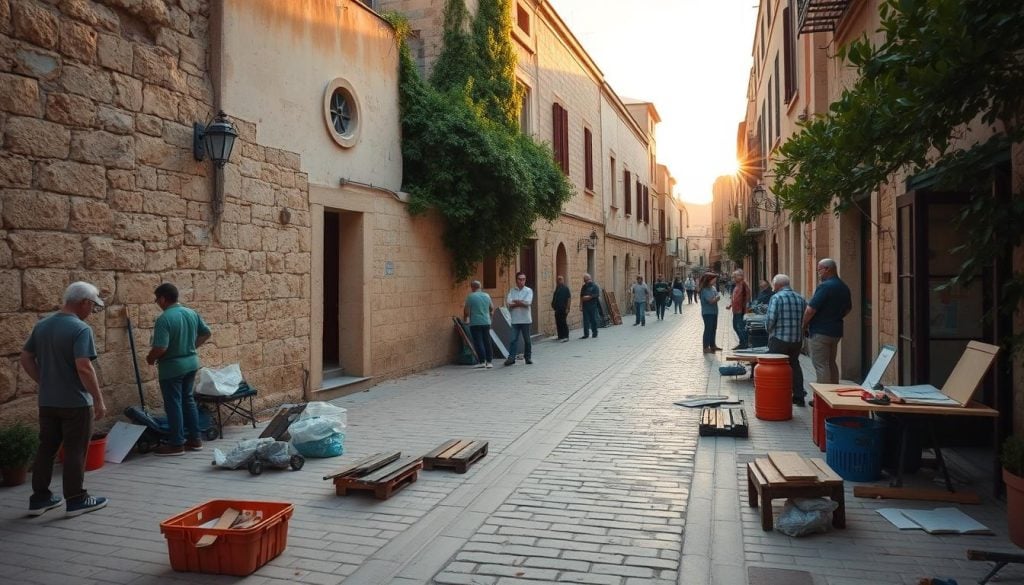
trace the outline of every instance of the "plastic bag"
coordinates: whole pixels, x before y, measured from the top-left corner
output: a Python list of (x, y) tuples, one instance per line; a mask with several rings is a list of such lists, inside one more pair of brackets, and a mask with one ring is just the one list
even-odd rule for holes
[(243, 380), (239, 364), (235, 363), (219, 368), (201, 368), (197, 373), (194, 391), (200, 394), (215, 396), (229, 396), (235, 393)]
[(838, 503), (825, 498), (792, 498), (787, 500), (783, 510), (774, 527), (780, 532), (789, 536), (801, 536), (818, 532), (827, 532), (831, 525), (832, 514), (838, 507)]
[(343, 454), (343, 443), (345, 435), (342, 433), (334, 433), (320, 440), (298, 443), (294, 443), (293, 446), (297, 452), (305, 457), (312, 458), (323, 458), (339, 456)]
[(347, 416), (346, 409), (324, 402), (309, 402), (298, 419), (288, 427), (292, 444), (299, 453), (306, 457), (331, 457), (341, 455), (343, 451), (344, 430), (346, 426)]
[(237, 469), (246, 464), (249, 460), (257, 455), (258, 449), (277, 442), (271, 437), (265, 438), (241, 440), (231, 451), (226, 454), (216, 447), (213, 451), (213, 462), (218, 466), (230, 469)]

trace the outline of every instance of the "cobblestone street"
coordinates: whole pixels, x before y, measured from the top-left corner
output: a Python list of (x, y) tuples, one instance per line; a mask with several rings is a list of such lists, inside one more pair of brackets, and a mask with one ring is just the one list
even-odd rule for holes
[[(964, 549), (1013, 550), (1006, 538), (1005, 510), (1001, 505), (963, 506), (964, 511), (996, 531), (998, 536), (937, 536), (896, 530), (872, 510), (881, 507), (939, 507), (857, 500), (847, 484), (848, 529), (799, 539), (761, 530), (758, 513), (747, 507), (744, 465), (756, 456), (778, 448), (816, 455), (810, 436), (810, 409), (796, 409), (794, 421), (768, 424), (755, 419), (750, 380), (721, 378), (716, 370), (721, 356), (700, 354), (701, 321), (696, 305), (684, 305), (684, 314), (648, 319), (646, 327), (619, 326), (601, 330), (600, 338), (559, 343), (536, 343), (533, 364), (482, 370), (452, 365), (395, 381), (334, 401), (349, 410), (344, 457), (309, 461), (301, 472), (269, 471), (260, 476), (210, 467), (211, 450), (259, 434), (250, 427), (231, 427), (225, 440), (208, 443), (205, 451), (174, 458), (134, 455), (121, 465), (110, 464), (86, 476), (86, 488), (112, 500), (106, 510), (67, 520), (59, 509), (39, 518), (24, 517), (30, 487), (7, 488), (0, 499), (0, 582), (44, 584), (285, 583), (350, 584), (497, 584), (556, 582), (607, 584), (743, 584), (759, 570), (807, 571), (807, 584), (915, 583), (924, 576), (954, 577), (973, 583), (987, 572), (989, 564), (965, 561)], [(245, 579), (172, 572), (158, 522), (213, 498), (285, 501), (295, 505), (284, 553)], [(453, 436), (490, 440), (490, 453), (463, 476), (447, 471), (420, 471), (419, 480), (382, 503), (364, 494), (336, 497), (331, 483), (320, 478), (356, 459), (384, 449), (420, 455)], [(685, 394), (733, 393), (744, 400), (751, 427), (751, 439), (697, 439), (699, 409), (685, 409), (671, 404)], [(717, 343), (726, 348), (736, 343), (723, 310)], [(1021, 580), (1024, 571), (1010, 567), (994, 583)], [(958, 460), (959, 476), (977, 472)], [(968, 486), (988, 498), (987, 486)], [(801, 583), (806, 581), (762, 580), (757, 583)]]

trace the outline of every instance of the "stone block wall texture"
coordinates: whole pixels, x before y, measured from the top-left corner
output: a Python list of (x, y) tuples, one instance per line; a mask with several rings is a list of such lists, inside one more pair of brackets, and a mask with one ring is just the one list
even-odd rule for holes
[[(17, 366), (18, 351), (37, 319), (58, 307), (63, 289), (75, 279), (96, 283), (110, 308), (89, 318), (100, 351), (97, 366), (111, 414), (138, 402), (124, 312), (130, 309), (139, 356), (145, 355), (157, 309), (151, 292), (162, 280), (178, 284), (183, 302), (199, 310), (215, 332), (201, 353), (204, 363), (211, 365), (239, 362), (248, 381), (260, 390), (262, 403), (299, 398), (309, 351), (310, 224), (307, 180), (296, 155), (257, 144), (254, 124), (236, 120), (240, 135), (230, 164), (225, 167), (223, 212), (218, 223), (212, 216), (213, 166), (192, 159), (192, 123), (212, 118), (212, 93), (207, 68), (209, 4), (203, 0), (0, 0), (0, 290), (0, 423), (12, 418), (31, 419), (35, 410), (35, 385)], [(159, 405), (154, 369), (140, 363), (148, 405)], [(292, 215), (286, 225), (280, 218), (285, 207)]]

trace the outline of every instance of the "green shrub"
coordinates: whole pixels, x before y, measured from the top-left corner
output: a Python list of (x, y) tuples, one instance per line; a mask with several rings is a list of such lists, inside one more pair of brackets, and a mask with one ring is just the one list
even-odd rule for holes
[(1024, 438), (1017, 436), (1009, 436), (1003, 444), (1001, 456), (1001, 461), (1004, 468), (1012, 474), (1020, 477), (1024, 477)]
[(39, 445), (39, 439), (36, 429), (23, 423), (17, 423), (0, 429), (0, 467), (11, 468), (25, 467), (34, 457)]

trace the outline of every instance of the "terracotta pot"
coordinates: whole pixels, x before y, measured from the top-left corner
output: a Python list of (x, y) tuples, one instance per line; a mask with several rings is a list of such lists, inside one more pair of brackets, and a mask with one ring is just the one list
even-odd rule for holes
[(1002, 474), (1003, 480), (1006, 485), (1007, 497), (1007, 512), (1010, 540), (1019, 547), (1024, 548), (1024, 477), (1017, 476), (1012, 474), (1004, 468)]
[(0, 469), (0, 473), (4, 477), (0, 485), (7, 487), (11, 487), (20, 485), (26, 482), (28, 469), (25, 467), (15, 467), (13, 468), (5, 467)]

